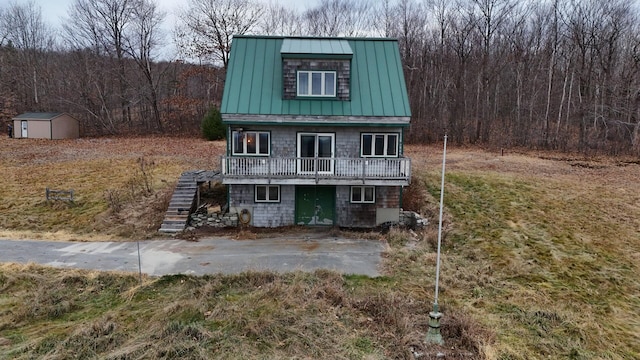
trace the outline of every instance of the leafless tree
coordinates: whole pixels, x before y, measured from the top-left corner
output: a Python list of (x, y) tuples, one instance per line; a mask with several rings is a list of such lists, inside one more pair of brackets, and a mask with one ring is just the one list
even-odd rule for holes
[(405, 67), (414, 68), (416, 64), (417, 58), (421, 52), (421, 46), (425, 39), (426, 35), (426, 25), (427, 15), (423, 6), (413, 0), (399, 0), (396, 12), (398, 16), (398, 21), (392, 33), (393, 36), (398, 38), (401, 54)]
[(380, 36), (397, 37), (413, 116), (407, 140), (426, 142), (438, 140), (445, 131), (453, 142), (500, 146), (519, 146), (572, 151), (640, 154), (640, 0), (554, 0), (537, 2), (508, 0), (320, 0), (317, 5), (303, 12), (281, 6), (274, 0), (263, 7), (251, 0), (191, 0), (181, 14), (176, 38), (184, 61), (159, 61), (157, 50), (160, 15), (152, 0), (74, 0), (63, 33), (66, 47), (54, 50), (55, 34), (42, 20), (38, 8), (31, 3), (0, 5), (0, 117), (23, 111), (61, 109), (85, 118), (85, 128), (97, 133), (128, 131), (197, 131), (200, 118), (209, 106), (219, 102), (233, 34), (259, 33), (271, 35)]
[[(154, 59), (154, 53), (162, 39), (159, 28), (165, 14), (157, 10), (157, 6), (153, 0), (140, 0), (138, 4), (133, 10), (133, 18), (129, 36), (127, 39), (127, 52), (134, 60), (138, 66), (144, 78), (144, 82), (146, 86), (145, 96), (147, 101), (151, 107), (156, 128), (162, 132), (162, 124), (159, 106), (158, 92), (159, 80), (154, 71), (153, 63)], [(146, 117), (143, 112), (142, 118)]]
[(180, 21), (175, 30), (175, 40), (184, 57), (205, 60), (209, 60), (220, 63), (226, 70), (228, 63), (233, 35), (242, 35), (252, 33), (257, 26), (263, 11), (262, 5), (252, 0), (190, 0), (187, 8), (180, 11), (178, 15)]
[(42, 51), (51, 50), (54, 42), (53, 29), (43, 21), (41, 8), (32, 1), (23, 3), (11, 2), (6, 10), (0, 13), (0, 34), (2, 34), (3, 43), (10, 42), (12, 46), (18, 49), (22, 49)]
[(374, 3), (371, 10), (369, 20), (370, 26), (369, 26), (375, 36), (392, 37), (394, 30), (394, 26), (397, 20), (397, 9), (394, 3), (390, 0), (381, 0)]
[[(584, 151), (595, 148), (603, 147), (603, 142), (612, 137), (619, 137), (630, 132), (625, 120), (626, 114), (635, 109), (625, 109), (618, 101), (628, 96), (628, 92), (637, 93), (632, 84), (622, 78), (628, 66), (633, 66), (633, 57), (628, 54), (626, 59), (621, 56), (625, 54), (623, 49), (634, 45), (626, 42), (630, 39), (624, 35), (631, 31), (638, 20), (637, 15), (632, 11), (631, 4), (625, 1), (614, 0), (606, 3), (595, 1), (571, 2), (565, 16), (567, 25), (568, 46), (573, 55), (572, 70), (576, 79), (576, 87), (575, 96), (570, 99), (576, 115), (579, 142), (578, 146)], [(622, 87), (625, 83), (633, 88)]]
[(131, 126), (131, 118), (125, 60), (127, 47), (127, 31), (132, 26), (135, 10), (141, 3), (136, 0), (75, 0), (72, 4), (69, 11), (69, 19), (65, 23), (64, 28), (68, 46), (77, 49), (89, 48), (93, 50), (96, 56), (106, 56), (113, 59), (113, 66), (108, 67), (112, 75), (102, 79), (116, 78), (118, 90), (117, 99), (120, 105), (120, 119), (114, 119), (110, 110), (112, 107), (109, 99), (104, 92), (99, 92), (102, 100), (104, 109), (101, 114), (109, 119), (106, 123), (116, 126), (120, 123), (125, 123)]
[(513, 10), (517, 4), (514, 0), (470, 0), (468, 11), (472, 12), (477, 20), (478, 32), (482, 38), (481, 67), (477, 74), (476, 97), (476, 109), (474, 129), (475, 133), (472, 137), (473, 142), (486, 139), (490, 130), (490, 123), (495, 119), (495, 115), (492, 111), (495, 92), (499, 89), (495, 82), (499, 75), (497, 63), (501, 61), (500, 53), (496, 53), (501, 48), (500, 39), (500, 32), (514, 14)]
[(307, 34), (317, 36), (365, 36), (372, 32), (368, 22), (370, 18), (369, 14), (371, 10), (370, 2), (363, 0), (321, 0), (318, 6), (305, 11), (302, 17), (305, 24)]
[(263, 15), (258, 24), (258, 30), (260, 34), (269, 35), (285, 35), (290, 36), (299, 35), (303, 35), (302, 22), (299, 13), (294, 9), (288, 8), (274, 1), (270, 1), (265, 6)]
[(13, 74), (9, 77), (19, 82), (17, 91), (31, 94), (25, 98), (30, 107), (38, 108), (40, 101), (39, 91), (41, 87), (43, 73), (45, 69), (47, 52), (53, 50), (54, 40), (52, 28), (44, 22), (41, 10), (32, 0), (22, 4), (11, 2), (0, 18), (0, 34), (2, 34), (2, 44), (16, 50), (6, 60), (5, 67), (11, 67)]

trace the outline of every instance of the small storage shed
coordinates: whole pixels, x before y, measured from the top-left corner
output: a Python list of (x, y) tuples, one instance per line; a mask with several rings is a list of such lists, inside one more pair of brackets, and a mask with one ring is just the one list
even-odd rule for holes
[(56, 113), (52, 112), (44, 113), (33, 113), (25, 113), (13, 118), (13, 128), (14, 138), (32, 138), (55, 139), (79, 138), (79, 121), (67, 113)]

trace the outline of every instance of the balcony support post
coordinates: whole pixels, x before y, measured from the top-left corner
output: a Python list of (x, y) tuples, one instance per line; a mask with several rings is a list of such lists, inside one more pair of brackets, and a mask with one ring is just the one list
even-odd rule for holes
[(365, 184), (366, 180), (366, 167), (367, 161), (365, 157), (362, 161), (362, 183)]

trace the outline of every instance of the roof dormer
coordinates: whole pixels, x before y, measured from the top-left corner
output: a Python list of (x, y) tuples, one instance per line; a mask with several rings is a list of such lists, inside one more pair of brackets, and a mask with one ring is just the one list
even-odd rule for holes
[(324, 99), (350, 101), (350, 71), (353, 52), (347, 40), (343, 39), (301, 38), (284, 38), (280, 50), (283, 66), (283, 98), (287, 100), (298, 99)]

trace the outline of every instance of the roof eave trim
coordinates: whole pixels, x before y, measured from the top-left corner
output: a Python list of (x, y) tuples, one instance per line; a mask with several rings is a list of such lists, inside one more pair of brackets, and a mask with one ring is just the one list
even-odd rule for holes
[(398, 41), (398, 38), (394, 37), (362, 37), (346, 36), (342, 37), (338, 36), (337, 37), (325, 36), (293, 36), (271, 35), (234, 35), (233, 38), (247, 38), (280, 39), (290, 38), (293, 39), (306, 39), (321, 40), (325, 39), (344, 40), (353, 40), (376, 41)]
[(307, 53), (282, 53), (282, 58), (285, 59), (325, 59), (344, 60), (353, 58), (353, 54), (329, 54)]
[(410, 116), (316, 116), (312, 115), (308, 116), (300, 115), (258, 115), (236, 114), (222, 114), (223, 123), (229, 125), (241, 125), (245, 124), (285, 126), (360, 126), (382, 126), (405, 127), (410, 126)]

